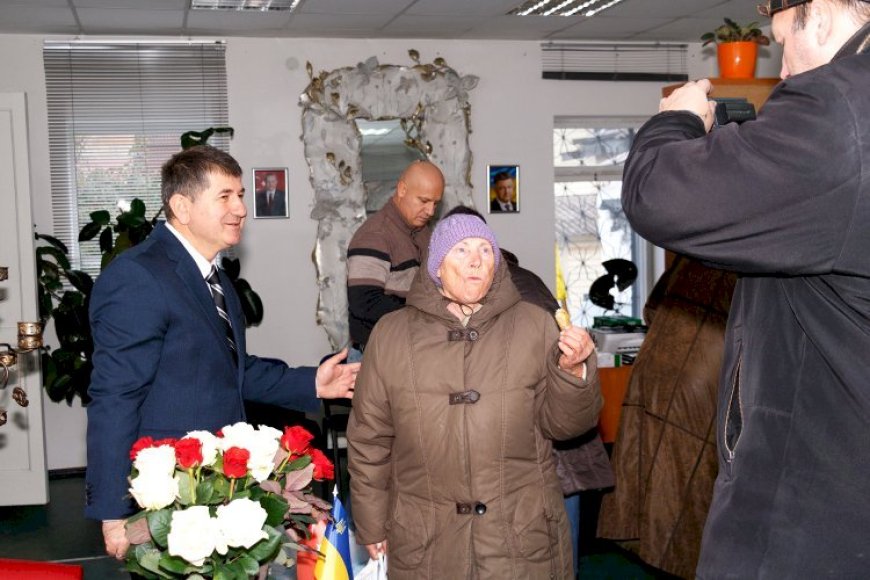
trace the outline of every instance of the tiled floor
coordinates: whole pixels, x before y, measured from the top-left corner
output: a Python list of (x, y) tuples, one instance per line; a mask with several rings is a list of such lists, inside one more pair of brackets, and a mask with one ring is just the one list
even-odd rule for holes
[[(0, 558), (8, 558), (69, 563), (83, 566), (85, 580), (99, 580), (130, 579), (119, 562), (104, 555), (99, 523), (85, 519), (83, 515), (84, 479), (81, 473), (66, 477), (54, 477), (50, 479), (50, 503), (46, 506), (0, 507)], [(668, 577), (644, 565), (625, 552), (606, 542), (592, 542), (581, 558), (581, 580), (614, 580), (655, 579)]]
[(46, 506), (0, 507), (0, 558), (6, 558), (62, 562), (83, 566), (86, 579), (100, 580), (129, 579), (129, 574), (122, 569), (121, 563), (105, 556), (99, 523), (85, 519), (83, 515), (84, 495), (84, 482), (81, 474), (68, 477), (52, 478), (49, 485), (50, 503)]

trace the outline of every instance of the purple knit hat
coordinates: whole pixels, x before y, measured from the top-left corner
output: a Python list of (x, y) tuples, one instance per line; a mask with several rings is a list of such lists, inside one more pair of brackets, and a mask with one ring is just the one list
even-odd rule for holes
[(493, 251), (495, 268), (498, 268), (501, 257), (500, 250), (492, 230), (477, 216), (465, 214), (454, 214), (438, 222), (433, 232), (430, 240), (427, 267), (427, 272), (437, 287), (441, 288), (441, 282), (438, 271), (447, 253), (460, 241), (469, 238), (481, 238), (486, 240), (491, 244)]

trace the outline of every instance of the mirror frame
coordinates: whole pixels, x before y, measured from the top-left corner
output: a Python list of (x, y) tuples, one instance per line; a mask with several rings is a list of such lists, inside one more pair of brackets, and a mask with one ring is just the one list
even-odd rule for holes
[(355, 231), (366, 220), (365, 195), (361, 167), (362, 137), (356, 123), (357, 119), (375, 120), (400, 119), (408, 138), (406, 143), (421, 150), (444, 173), (445, 187), (440, 210), (446, 211), (457, 205), (473, 205), (471, 177), (472, 154), (469, 147), (470, 117), (469, 91), (476, 87), (479, 79), (472, 75), (461, 76), (440, 57), (429, 64), (421, 64), (416, 50), (410, 50), (409, 55), (415, 64), (411, 66), (381, 65), (374, 56), (356, 66), (321, 72), (316, 78), (310, 63), (306, 65), (311, 82), (300, 97), (299, 103), (302, 108), (302, 138), (314, 193), (314, 206), (309, 216), (318, 221), (317, 236), (313, 257), (317, 272), (318, 298), (317, 321), (326, 331), (332, 348), (336, 351), (349, 343), (346, 256), (348, 244)]

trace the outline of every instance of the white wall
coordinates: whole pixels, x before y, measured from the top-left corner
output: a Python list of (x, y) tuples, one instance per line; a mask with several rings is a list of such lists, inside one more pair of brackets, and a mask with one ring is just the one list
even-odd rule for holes
[[(489, 162), (521, 165), (522, 213), (488, 218), (502, 245), (516, 253), (522, 264), (551, 284), (554, 275), (553, 256), (554, 209), (552, 175), (552, 122), (555, 115), (650, 115), (656, 112), (662, 86), (655, 83), (625, 83), (550, 81), (541, 80), (539, 42), (412, 40), (260, 39), (235, 38), (228, 40), (227, 59), (230, 123), (236, 131), (230, 150), (245, 170), (248, 188), (253, 167), (276, 166), (289, 168), (289, 220), (249, 220), (239, 253), (244, 275), (264, 300), (266, 317), (262, 325), (247, 332), (250, 352), (282, 358), (294, 365), (314, 364), (330, 349), (325, 334), (315, 323), (316, 290), (314, 265), (311, 258), (317, 224), (308, 217), (314, 199), (302, 148), (299, 95), (308, 83), (305, 62), (310, 60), (316, 72), (353, 65), (373, 55), (383, 64), (411, 64), (406, 51), (416, 48), (426, 63), (441, 55), (458, 73), (477, 75), (481, 81), (471, 93), (471, 147), (474, 154), (472, 177), (476, 206), (486, 208), (486, 166)], [(52, 231), (47, 119), (42, 54), (43, 36), (0, 34), (0, 91), (24, 91), (28, 97), (31, 177), (35, 223), (40, 232)], [(48, 469), (84, 466), (85, 410), (47, 402), (45, 411)], [(694, 44), (690, 51), (691, 77), (714, 76), (716, 64)], [(763, 65), (759, 76), (775, 76), (779, 65)]]

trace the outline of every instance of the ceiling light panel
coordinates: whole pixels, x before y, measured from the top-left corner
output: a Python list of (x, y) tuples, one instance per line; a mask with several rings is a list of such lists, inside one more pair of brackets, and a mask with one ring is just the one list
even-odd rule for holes
[(618, 4), (624, 0), (528, 0), (508, 13), (509, 15), (524, 16), (572, 16), (577, 15), (590, 17)]
[(243, 11), (247, 10), (264, 12), (269, 11), (291, 11), (297, 7), (301, 0), (191, 0), (191, 10), (228, 10)]

